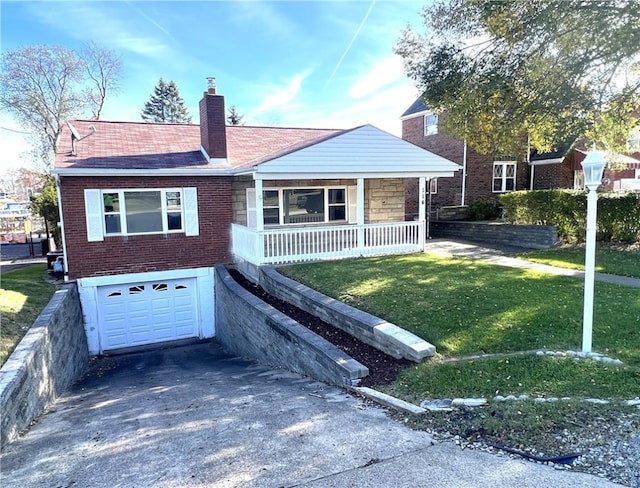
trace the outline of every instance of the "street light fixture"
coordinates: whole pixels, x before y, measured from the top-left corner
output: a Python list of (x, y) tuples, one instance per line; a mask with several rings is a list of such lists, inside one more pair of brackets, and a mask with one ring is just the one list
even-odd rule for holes
[(596, 228), (597, 206), (597, 189), (601, 184), (603, 172), (606, 165), (604, 158), (594, 148), (582, 162), (585, 184), (588, 189), (587, 202), (586, 239), (585, 264), (584, 293), (583, 328), (582, 353), (591, 353), (592, 343), (594, 296), (595, 264)]

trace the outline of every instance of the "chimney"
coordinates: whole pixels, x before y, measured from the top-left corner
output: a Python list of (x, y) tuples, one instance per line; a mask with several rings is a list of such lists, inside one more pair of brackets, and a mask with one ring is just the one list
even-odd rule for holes
[(209, 76), (208, 81), (208, 88), (199, 104), (200, 121), (201, 143), (203, 150), (211, 163), (226, 163), (227, 154), (226, 137), (226, 129), (224, 97), (216, 94), (215, 78)]

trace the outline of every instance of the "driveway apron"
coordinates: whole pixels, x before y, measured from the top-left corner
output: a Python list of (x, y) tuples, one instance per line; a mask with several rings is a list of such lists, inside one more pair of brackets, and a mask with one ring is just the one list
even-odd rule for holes
[(216, 342), (95, 359), (85, 376), (19, 439), (5, 447), (1, 460), (0, 484), (3, 488), (50, 487), (139, 487), (355, 487), (428, 487), (514, 486), (523, 487), (606, 487), (615, 485), (589, 475), (554, 470), (550, 467), (477, 451), (464, 451), (448, 442), (436, 442), (428, 433), (409, 430), (402, 422), (390, 418), (386, 411), (347, 394), (344, 390), (281, 370), (275, 370), (225, 354)]

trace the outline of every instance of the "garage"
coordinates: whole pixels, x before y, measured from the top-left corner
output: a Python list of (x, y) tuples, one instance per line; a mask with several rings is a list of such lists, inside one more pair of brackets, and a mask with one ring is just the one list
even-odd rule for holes
[(188, 271), (123, 275), (79, 280), (79, 292), (85, 315), (87, 336), (90, 353), (99, 353), (119, 349), (193, 338), (205, 338), (214, 336), (213, 307), (214, 298), (212, 268)]
[(196, 296), (196, 285), (194, 279), (183, 279), (179, 280), (162, 280), (139, 283), (98, 287), (98, 298), (100, 329), (100, 339), (103, 350), (107, 350), (182, 339), (194, 337), (198, 337), (198, 324)]

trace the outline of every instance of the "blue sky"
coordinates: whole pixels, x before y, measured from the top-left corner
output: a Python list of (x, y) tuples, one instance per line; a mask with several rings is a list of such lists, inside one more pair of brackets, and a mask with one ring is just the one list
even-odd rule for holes
[[(227, 107), (236, 106), (248, 125), (347, 128), (369, 123), (400, 136), (400, 116), (418, 94), (412, 83), (404, 76), (400, 59), (393, 54), (393, 48), (405, 26), (421, 27), (421, 9), (425, 1), (394, 0), (324, 1), (116, 1), (1, 1), (0, 5), (1, 47), (3, 51), (36, 44), (59, 45), (78, 51), (84, 42), (93, 41), (114, 51), (121, 57), (124, 67), (120, 91), (107, 100), (102, 120), (140, 121), (140, 113), (160, 77), (175, 81), (194, 121), (198, 122), (197, 104), (206, 88), (206, 77), (215, 75), (219, 94), (224, 94)], [(3, 129), (0, 133), (0, 168), (27, 165), (19, 156), (25, 143), (13, 132)], [(0, 127), (18, 128), (5, 115), (0, 114)]]

